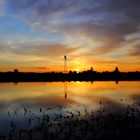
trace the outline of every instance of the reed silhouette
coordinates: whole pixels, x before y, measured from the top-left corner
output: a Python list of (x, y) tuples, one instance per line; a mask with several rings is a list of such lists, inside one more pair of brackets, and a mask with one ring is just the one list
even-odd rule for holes
[[(56, 108), (58, 112), (59, 113), (54, 113), (54, 117), (51, 119), (50, 115), (46, 112), (46, 109), (40, 108), (39, 109), (43, 110), (39, 113), (43, 113), (39, 117), (29, 118), (27, 121), (28, 126), (19, 130), (18, 129), (15, 121), (10, 121), (10, 129), (8, 134), (0, 135), (0, 140), (55, 140), (66, 140), (64, 139), (73, 140), (81, 139), (84, 140), (92, 140), (92, 139), (96, 140), (105, 139), (103, 140), (122, 139), (135, 139), (139, 137), (140, 135), (139, 130), (140, 132), (140, 105), (135, 102), (135, 101), (131, 104), (127, 106), (121, 112), (113, 112), (100, 101), (99, 103), (100, 105), (99, 109), (96, 111), (88, 111), (86, 108), (82, 111), (77, 111), (73, 112), (66, 110), (64, 110), (65, 107), (58, 105)], [(62, 115), (61, 111), (65, 112)]]

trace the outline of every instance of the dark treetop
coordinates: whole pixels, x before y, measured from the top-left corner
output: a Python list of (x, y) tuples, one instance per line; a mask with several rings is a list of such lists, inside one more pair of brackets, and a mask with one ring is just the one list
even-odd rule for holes
[(68, 73), (58, 72), (52, 72), (40, 73), (30, 72), (26, 73), (24, 72), (20, 72), (16, 69), (15, 68), (14, 72), (1, 72), (0, 75), (0, 82), (37, 82), (58, 81), (117, 81), (139, 81), (140, 79), (140, 72), (136, 71), (137, 72), (120, 72), (118, 68), (116, 67), (114, 71), (110, 72), (106, 71), (107, 72), (98, 72), (93, 70), (93, 68), (89, 69), (91, 70), (83, 71), (78, 73), (75, 71), (69, 71)]

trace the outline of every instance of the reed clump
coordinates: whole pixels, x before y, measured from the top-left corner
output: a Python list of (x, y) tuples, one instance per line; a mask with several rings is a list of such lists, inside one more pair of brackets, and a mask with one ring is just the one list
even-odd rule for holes
[[(28, 127), (27, 127), (23, 129), (17, 130), (16, 126), (16, 122), (10, 122), (10, 130), (8, 135), (1, 135), (0, 133), (0, 140), (75, 140), (79, 139), (86, 140), (101, 140), (128, 139), (135, 139), (139, 137), (140, 135), (140, 107), (138, 104), (134, 103), (130, 105), (127, 106), (123, 111), (119, 112), (111, 112), (108, 108), (104, 106), (100, 102), (100, 108), (96, 112), (90, 111), (89, 112), (86, 108), (82, 111), (77, 111), (73, 112), (65, 110), (62, 106), (59, 106), (58, 111), (58, 113), (55, 113), (53, 119), (48, 114), (43, 112), (43, 109), (39, 109), (42, 114), (40, 117), (37, 116), (33, 118), (28, 119)], [(26, 112), (27, 114), (27, 109)], [(35, 122), (37, 123), (32, 123)]]

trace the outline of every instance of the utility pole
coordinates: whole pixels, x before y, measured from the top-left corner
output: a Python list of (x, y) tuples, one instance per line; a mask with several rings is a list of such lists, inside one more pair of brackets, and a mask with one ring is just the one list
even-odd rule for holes
[(67, 73), (67, 57), (65, 53), (64, 58), (64, 73)]
[[(64, 58), (64, 74), (68, 73), (67, 72), (67, 57), (65, 53)], [(65, 99), (67, 99), (67, 81), (64, 81), (64, 89)]]

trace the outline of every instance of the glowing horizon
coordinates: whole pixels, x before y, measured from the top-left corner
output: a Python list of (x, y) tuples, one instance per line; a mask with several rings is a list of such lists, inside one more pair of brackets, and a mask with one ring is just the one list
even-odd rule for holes
[(113, 71), (117, 66), (122, 71), (140, 71), (140, 14), (140, 0), (124, 0), (123, 1), (105, 0), (69, 0), (71, 1), (63, 0), (26, 0), (22, 1), (18, 0), (1, 0), (0, 3), (0, 71), (13, 71), (13, 68), (23, 72), (37, 72), (64, 71), (64, 61), (63, 59), (66, 52), (68, 59), (68, 72), (69, 70), (80, 72), (89, 69), (93, 67), (95, 71)]

